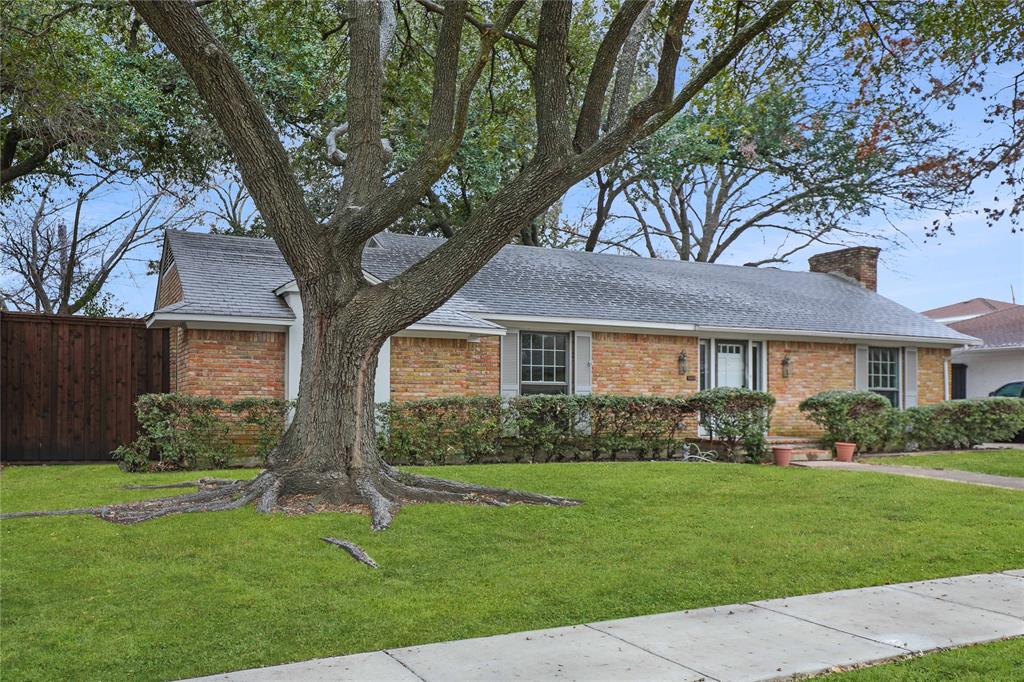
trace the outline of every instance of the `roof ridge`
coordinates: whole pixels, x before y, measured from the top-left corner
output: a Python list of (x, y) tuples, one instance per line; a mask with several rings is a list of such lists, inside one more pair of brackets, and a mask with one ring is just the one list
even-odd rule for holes
[[(812, 272), (807, 270), (788, 270), (780, 268), (765, 268), (714, 262), (685, 261), (677, 259), (655, 258), (639, 255), (609, 253), (605, 252), (591, 252), (559, 247), (539, 247), (516, 244), (507, 244), (501, 248), (519, 251), (535, 250), (539, 249), (551, 253), (567, 254), (571, 257), (616, 259), (640, 261), (647, 263), (662, 263), (672, 267), (707, 267), (728, 268), (749, 271), (787, 273), (787, 275), (795, 275), (821, 277), (831, 277), (860, 289), (864, 288), (852, 278), (841, 276), (836, 277), (837, 273)], [(426, 235), (414, 235), (391, 232), (384, 232), (390, 237), (398, 237), (404, 239), (445, 243), (447, 238)]]

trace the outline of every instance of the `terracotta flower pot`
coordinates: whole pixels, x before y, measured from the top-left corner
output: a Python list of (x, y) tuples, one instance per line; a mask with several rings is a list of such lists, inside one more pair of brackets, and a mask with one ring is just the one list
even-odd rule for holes
[(835, 445), (836, 457), (837, 461), (844, 462), (852, 462), (857, 445), (855, 443), (841, 442), (836, 442)]
[(792, 451), (792, 446), (774, 446), (772, 449), (773, 458), (775, 466), (790, 466)]

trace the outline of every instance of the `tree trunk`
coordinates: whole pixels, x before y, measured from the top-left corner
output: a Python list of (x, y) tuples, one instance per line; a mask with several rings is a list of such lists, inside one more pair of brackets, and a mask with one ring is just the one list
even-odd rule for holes
[(298, 405), (292, 422), (280, 446), (271, 459), (269, 469), (282, 479), (282, 494), (313, 494), (331, 503), (366, 502), (363, 490), (377, 486), (382, 468), (375, 441), (374, 386), (377, 355), (384, 338), (375, 333), (372, 322), (364, 316), (354, 316), (345, 301), (338, 301), (335, 293), (306, 287), (302, 295), (304, 303), (304, 332)]
[(361, 269), (353, 269), (357, 276), (321, 277), (314, 286), (299, 284), (303, 301), (304, 333), (298, 405), (292, 423), (268, 463), (268, 473), (275, 485), (259, 506), (270, 511), (276, 504), (277, 495), (310, 495), (330, 504), (366, 504), (370, 509), (373, 530), (386, 528), (403, 502), (461, 502), (501, 505), (515, 503), (573, 506), (576, 501), (546, 495), (443, 480), (396, 470), (383, 461), (377, 448), (374, 391), (378, 351), (388, 336), (405, 325), (395, 321), (379, 300), (357, 295), (363, 287)]

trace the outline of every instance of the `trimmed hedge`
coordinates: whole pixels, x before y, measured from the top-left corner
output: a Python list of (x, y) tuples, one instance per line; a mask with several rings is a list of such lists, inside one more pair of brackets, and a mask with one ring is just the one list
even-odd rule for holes
[(830, 447), (836, 442), (850, 442), (858, 444), (862, 451), (874, 451), (882, 448), (895, 437), (893, 420), (889, 413), (895, 412), (889, 401), (880, 395), (867, 391), (824, 391), (804, 400), (799, 405), (799, 410), (805, 413), (809, 419), (825, 431), (823, 442)]
[(985, 442), (1009, 441), (1024, 428), (1024, 398), (991, 398), (951, 401), (899, 410), (894, 408), (882, 396), (862, 391), (849, 392), (831, 391), (818, 394), (802, 402), (799, 407), (813, 421), (827, 431), (824, 440), (830, 444), (839, 441), (855, 442), (862, 452), (959, 449), (970, 448)]
[(768, 393), (742, 388), (721, 387), (700, 392), (688, 400), (689, 406), (699, 411), (701, 425), (706, 429), (712, 439), (722, 442), (730, 459), (737, 462), (741, 448), (746, 458), (756, 462), (765, 461), (769, 452), (766, 436), (770, 425), (770, 416), (776, 402), (774, 396)]
[(378, 432), (378, 447), (385, 460), (392, 464), (458, 464), (485, 461), (499, 453), (503, 417), (501, 399), (497, 396), (431, 399), (399, 403), (382, 403), (377, 406)]
[[(724, 446), (727, 459), (761, 461), (767, 452), (766, 438), (774, 399), (770, 394), (740, 389), (714, 389), (687, 398), (633, 397), (610, 395), (550, 395), (522, 396), (503, 401), (499, 396), (442, 398), (399, 403), (384, 403), (377, 406), (378, 446), (384, 460), (395, 465), (461, 464), (504, 461), (531, 462), (670, 458), (681, 453), (696, 427), (698, 411), (701, 422)], [(142, 433), (136, 441), (112, 453), (126, 471), (210, 468), (221, 467), (240, 455), (237, 435), (246, 434), (263, 460), (280, 441), (286, 413), (292, 404), (285, 400), (247, 399), (226, 403), (218, 399), (170, 393), (142, 395), (136, 404)]]
[[(223, 467), (233, 458), (252, 453), (243, 453), (233, 436), (248, 434), (255, 442), (256, 454), (262, 461), (278, 443), (283, 432), (284, 418), (292, 403), (286, 400), (251, 398), (228, 403), (216, 398), (177, 393), (143, 394), (135, 404), (141, 432), (136, 440), (113, 451), (112, 456), (125, 471), (182, 470)], [(225, 418), (233, 413), (234, 419)]]
[(985, 442), (1004, 442), (1012, 440), (1015, 435), (1024, 429), (1024, 399), (1015, 398), (994, 397), (974, 400), (956, 400), (906, 410), (905, 447), (913, 449), (961, 449), (970, 448)]
[(685, 442), (682, 433), (684, 422), (694, 411), (683, 398), (633, 397), (610, 395), (538, 395), (516, 397), (508, 401), (507, 412), (514, 439), (509, 443), (520, 461), (576, 461), (596, 459), (615, 459), (621, 456), (652, 458), (667, 458)]
[(379, 405), (379, 448), (383, 458), (393, 464), (445, 464), (507, 461), (524, 462), (575, 461), (630, 459), (666, 459), (679, 454), (695, 429), (698, 408), (710, 431), (725, 442), (728, 456), (738, 460), (741, 446), (751, 460), (758, 461), (768, 452), (765, 437), (774, 400), (769, 394), (739, 389), (724, 389), (700, 393), (692, 397), (664, 398), (649, 396), (585, 395), (542, 395), (514, 397), (504, 402), (496, 396), (480, 398), (451, 398)]

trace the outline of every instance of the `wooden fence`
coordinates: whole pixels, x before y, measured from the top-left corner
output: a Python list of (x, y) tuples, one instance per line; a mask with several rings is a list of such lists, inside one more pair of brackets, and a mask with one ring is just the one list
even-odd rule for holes
[(141, 320), (44, 315), (25, 313), (0, 313), (0, 456), (5, 462), (110, 461), (110, 451), (134, 439), (139, 428), (133, 405), (140, 394), (169, 390), (169, 331), (147, 329)]

